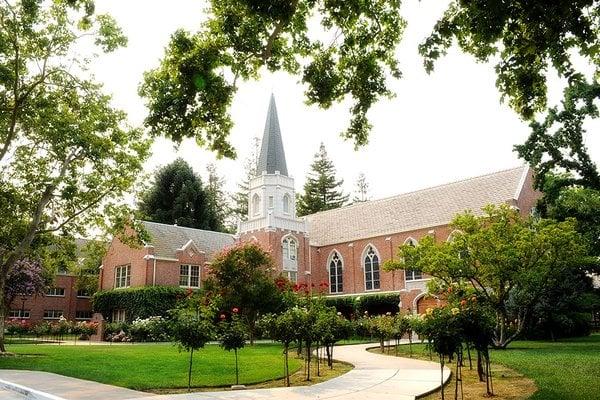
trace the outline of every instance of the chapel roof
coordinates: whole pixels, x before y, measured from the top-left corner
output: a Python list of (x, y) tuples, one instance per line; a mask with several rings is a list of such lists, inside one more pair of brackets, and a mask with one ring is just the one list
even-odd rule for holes
[(165, 224), (146, 221), (142, 221), (144, 227), (150, 236), (150, 243), (154, 248), (154, 255), (158, 257), (171, 258), (176, 258), (176, 252), (187, 244), (191, 240), (199, 250), (205, 252), (208, 260), (212, 259), (215, 253), (219, 252), (226, 247), (234, 244), (235, 240), (233, 235), (224, 233), (197, 229), (174, 225)]
[(362, 202), (336, 209), (317, 213), (307, 216), (311, 245), (322, 246), (432, 227), (445, 225), (452, 221), (456, 214), (469, 210), (478, 216), (482, 214), (481, 208), (488, 204), (516, 203), (529, 171), (527, 165), (493, 173), (377, 200)]
[(257, 166), (257, 175), (261, 175), (264, 171), (268, 174), (275, 174), (276, 170), (282, 175), (288, 176), (285, 154), (283, 145), (274, 95), (272, 93), (270, 100), (263, 135), (260, 153)]

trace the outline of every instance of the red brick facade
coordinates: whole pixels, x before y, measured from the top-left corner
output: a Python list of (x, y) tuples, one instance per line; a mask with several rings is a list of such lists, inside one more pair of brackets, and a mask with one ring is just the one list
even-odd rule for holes
[[(21, 297), (17, 297), (13, 302), (10, 307), (9, 317), (27, 320), (34, 323), (44, 320), (52, 321), (58, 319), (59, 311), (67, 320), (87, 320), (91, 318), (91, 306), (89, 297), (83, 296), (78, 296), (76, 285), (76, 277), (69, 275), (57, 275), (53, 284), (53, 288), (57, 289), (59, 293), (64, 289), (64, 294), (52, 296), (48, 295), (44, 295)], [(26, 318), (22, 318), (22, 313), (23, 309)]]

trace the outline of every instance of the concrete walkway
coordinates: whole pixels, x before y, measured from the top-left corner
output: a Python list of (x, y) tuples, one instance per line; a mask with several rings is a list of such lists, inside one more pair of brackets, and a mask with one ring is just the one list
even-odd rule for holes
[[(425, 361), (383, 355), (367, 352), (366, 349), (377, 345), (371, 344), (363, 344), (335, 347), (334, 359), (354, 364), (355, 368), (342, 376), (315, 385), (288, 388), (254, 389), (237, 391), (201, 392), (196, 393), (165, 395), (154, 395), (53, 374), (34, 371), (22, 371), (0, 370), (0, 379), (22, 384), (70, 400), (86, 399), (91, 400), (133, 399), (144, 400), (251, 400), (283, 399), (290, 400), (327, 399), (362, 400), (413, 400), (417, 396), (437, 389), (440, 385), (440, 371), (439, 364)], [(450, 377), (450, 371), (445, 367), (444, 374), (444, 382)]]

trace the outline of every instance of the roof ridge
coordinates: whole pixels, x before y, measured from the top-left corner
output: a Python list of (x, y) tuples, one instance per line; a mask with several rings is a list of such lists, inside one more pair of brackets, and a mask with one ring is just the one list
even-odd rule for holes
[(483, 178), (511, 171), (530, 167), (526, 164), (520, 166), (505, 169), (476, 176), (460, 179), (456, 181), (446, 183), (432, 186), (398, 194), (378, 199), (355, 203), (337, 208), (329, 210), (320, 211), (312, 214), (306, 215), (306, 217), (317, 215), (322, 215), (322, 214), (340, 210), (346, 210), (355, 207), (364, 206), (393, 199), (400, 198), (404, 196), (415, 194), (417, 193), (449, 186), (461, 183)]
[(140, 222), (146, 223), (165, 226), (169, 227), (178, 228), (196, 231), (210, 233), (228, 236), (234, 237), (235, 235), (233, 234), (222, 232), (208, 230), (195, 228), (171, 224), (162, 223), (151, 221), (147, 221), (143, 220)]

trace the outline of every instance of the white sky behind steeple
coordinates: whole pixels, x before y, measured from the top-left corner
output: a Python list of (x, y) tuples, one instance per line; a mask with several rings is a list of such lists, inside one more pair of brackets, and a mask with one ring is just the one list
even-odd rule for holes
[[(181, 155), (205, 178), (207, 162), (216, 162), (219, 173), (225, 176), (228, 190), (235, 191), (237, 183), (243, 176), (243, 160), (250, 152), (252, 136), (261, 137), (271, 92), (275, 94), (289, 174), (295, 178), (297, 191), (301, 191), (305, 176), (320, 142), (324, 142), (341, 178), (345, 180), (345, 192), (354, 191), (356, 178), (361, 171), (366, 174), (371, 198), (378, 198), (516, 166), (523, 163), (512, 150), (514, 144), (522, 143), (528, 137), (529, 129), (508, 106), (500, 104), (500, 96), (496, 88), (493, 64), (481, 64), (454, 48), (437, 63), (436, 70), (431, 76), (425, 73), (417, 46), (427, 35), (446, 6), (447, 1), (404, 1), (401, 12), (409, 22), (397, 53), (403, 78), (391, 84), (396, 98), (379, 102), (368, 115), (373, 126), (369, 144), (355, 152), (352, 143), (344, 140), (338, 135), (349, 123), (348, 104), (338, 105), (327, 111), (305, 105), (302, 86), (296, 78), (283, 73), (273, 74), (265, 73), (259, 82), (242, 82), (231, 109), (235, 124), (230, 139), (238, 152), (238, 160), (216, 160), (214, 154), (197, 147), (193, 140), (185, 140), (177, 150), (167, 139), (157, 139), (153, 147), (153, 155), (145, 167), (148, 173)], [(127, 112), (132, 124), (141, 125), (146, 113), (143, 100), (136, 94), (143, 72), (157, 66), (172, 33), (179, 28), (195, 31), (203, 19), (206, 3), (199, 0), (148, 1), (144, 0), (97, 0), (97, 12), (108, 12), (116, 18), (129, 39), (128, 47), (96, 59), (92, 69), (98, 80), (105, 83), (105, 89), (114, 96), (114, 104)], [(600, 135), (589, 134), (588, 146), (597, 162), (600, 158)], [(551, 83), (550, 99), (554, 101), (560, 98), (558, 79), (553, 79)]]

